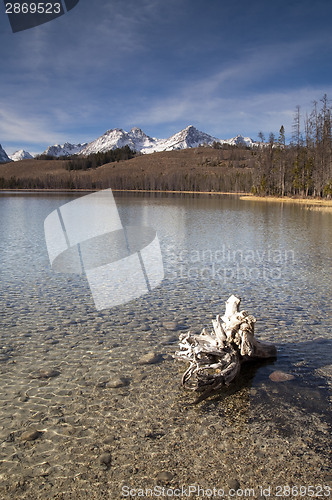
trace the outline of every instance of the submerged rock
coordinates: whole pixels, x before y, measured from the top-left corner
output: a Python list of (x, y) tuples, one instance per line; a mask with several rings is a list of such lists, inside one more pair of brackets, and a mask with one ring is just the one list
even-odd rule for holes
[(291, 380), (295, 378), (294, 375), (281, 371), (275, 371), (271, 373), (269, 377), (273, 382), (282, 382)]
[(107, 382), (106, 385), (107, 388), (118, 388), (127, 386), (129, 384), (129, 380), (123, 377), (115, 377)]
[(239, 480), (235, 478), (232, 478), (228, 480), (227, 484), (229, 488), (235, 491), (238, 491), (236, 490), (240, 489), (240, 484)]
[(99, 463), (103, 466), (109, 467), (111, 463), (111, 453), (107, 452), (104, 452), (99, 458)]
[(166, 330), (173, 331), (177, 331), (179, 329), (179, 325), (178, 322), (174, 321), (165, 321), (164, 323), (163, 321), (163, 326)]
[(24, 432), (21, 436), (21, 440), (26, 441), (33, 441), (39, 438), (44, 433), (41, 431), (35, 430), (31, 430), (31, 429), (29, 430)]
[(161, 471), (157, 476), (157, 480), (167, 482), (172, 480), (173, 478), (173, 474), (171, 472), (167, 471)]
[(54, 369), (41, 369), (36, 372), (32, 374), (32, 378), (43, 379), (51, 378), (56, 377), (60, 375), (60, 373), (58, 370)]
[(162, 361), (162, 355), (155, 352), (149, 352), (141, 357), (138, 361), (138, 364), (142, 365), (153, 364), (160, 363), (158, 362)]

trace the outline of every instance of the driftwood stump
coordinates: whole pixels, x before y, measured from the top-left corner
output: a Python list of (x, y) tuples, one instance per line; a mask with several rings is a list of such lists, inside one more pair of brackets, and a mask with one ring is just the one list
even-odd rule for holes
[(232, 382), (240, 372), (241, 364), (246, 361), (275, 357), (277, 353), (276, 346), (258, 341), (254, 336), (255, 317), (243, 310), (239, 312), (240, 298), (233, 295), (226, 301), (226, 308), (224, 316), (217, 315), (216, 320), (212, 320), (213, 332), (209, 333), (204, 328), (200, 335), (190, 333), (180, 334), (179, 351), (175, 352), (174, 358), (190, 363), (182, 378), (182, 385), (195, 391), (216, 391)]

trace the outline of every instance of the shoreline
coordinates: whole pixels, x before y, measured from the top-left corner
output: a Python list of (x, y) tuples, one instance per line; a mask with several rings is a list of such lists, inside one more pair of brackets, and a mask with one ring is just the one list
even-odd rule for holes
[[(113, 192), (131, 192), (158, 193), (166, 193), (189, 194), (206, 194), (213, 195), (217, 194), (228, 195), (245, 196), (248, 194), (242, 191), (240, 192), (207, 191), (192, 191), (170, 190), (158, 190), (136, 189), (115, 189), (111, 188)], [(88, 188), (84, 189), (48, 188), (25, 188), (19, 189), (15, 188), (11, 189), (7, 188), (5, 189), (0, 189), (0, 193), (9, 191), (12, 192), (95, 192), (100, 190)], [(110, 189), (109, 187), (104, 189)]]
[(249, 194), (240, 195), (240, 200), (251, 201), (265, 201), (269, 202), (290, 203), (295, 203), (305, 205), (305, 208), (310, 208), (319, 210), (320, 209), (328, 210), (332, 210), (332, 199), (328, 200), (329, 199), (311, 198), (294, 198), (287, 196), (283, 197), (271, 196), (260, 196)]
[[(332, 210), (332, 199), (309, 198), (291, 197), (287, 196), (283, 197), (273, 196), (259, 196), (243, 192), (207, 191), (192, 191), (170, 190), (153, 190), (131, 189), (112, 189), (112, 192), (144, 193), (188, 194), (229, 195), (238, 196), (241, 201), (252, 201), (286, 203), (293, 203), (305, 205), (305, 208)], [(0, 189), (0, 192), (8, 192), (25, 193), (29, 192), (34, 193), (50, 193), (95, 192), (99, 190), (93, 189), (70, 189), (48, 188), (40, 189), (42, 188), (30, 189), (22, 188), (24, 189)]]

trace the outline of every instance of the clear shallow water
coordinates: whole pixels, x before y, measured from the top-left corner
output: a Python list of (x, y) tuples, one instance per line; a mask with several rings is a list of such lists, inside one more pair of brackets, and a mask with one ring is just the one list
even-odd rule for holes
[[(165, 276), (162, 285), (138, 300), (99, 313), (95, 309), (85, 277), (56, 274), (50, 269), (43, 231), (43, 221), (50, 212), (78, 195), (56, 194), (2, 193), (0, 197), (1, 259), (1, 325), (0, 380), (1, 495), (5, 498), (124, 498), (125, 486), (136, 489), (168, 484), (171, 489), (181, 485), (196, 485), (202, 488), (223, 488), (226, 496), (230, 487), (253, 488), (257, 498), (260, 486), (307, 485), (331, 485), (330, 411), (332, 371), (331, 297), (332, 215), (294, 205), (241, 201), (235, 196), (144, 195), (114, 194), (123, 225), (149, 225), (157, 230), (163, 253)], [(234, 388), (195, 405), (193, 395), (183, 390), (179, 385), (184, 366), (171, 358), (179, 332), (186, 329), (200, 330), (211, 325), (211, 318), (224, 311), (224, 302), (233, 293), (243, 298), (241, 306), (257, 317), (257, 337), (277, 344), (278, 360), (247, 368)], [(162, 362), (151, 365), (139, 365), (138, 360), (151, 350), (163, 354)], [(275, 369), (295, 375), (292, 381), (276, 384), (268, 378)], [(30, 442), (23, 439), (24, 432), (31, 429), (41, 431), (39, 438)], [(40, 370), (54, 370), (57, 376), (40, 378)]]

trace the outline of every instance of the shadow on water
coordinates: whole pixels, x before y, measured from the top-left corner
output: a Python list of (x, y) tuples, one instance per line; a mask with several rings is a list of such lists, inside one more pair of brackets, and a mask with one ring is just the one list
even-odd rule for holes
[(211, 402), (210, 398), (213, 398), (214, 403), (221, 401), (225, 398), (233, 395), (246, 388), (250, 389), (252, 387), (254, 379), (259, 369), (267, 365), (271, 366), (273, 363), (275, 358), (271, 359), (265, 360), (260, 360), (253, 362), (249, 362), (242, 364), (240, 373), (233, 382), (229, 385), (217, 390), (207, 389), (202, 392), (197, 398), (193, 404), (198, 404), (205, 401), (208, 406)]
[[(218, 411), (223, 415), (231, 408), (235, 421), (240, 411), (242, 421), (249, 423), (263, 416), (272, 421), (280, 434), (286, 437), (292, 434), (302, 417), (308, 419), (316, 415), (327, 427), (332, 425), (330, 405), (331, 405), (331, 383), (324, 374), (324, 367), (331, 365), (332, 339), (318, 338), (310, 342), (290, 343), (278, 345), (278, 358), (257, 362), (243, 364), (240, 375), (232, 385), (216, 392), (205, 392), (196, 399), (195, 403), (203, 412)], [(268, 377), (275, 371), (281, 371), (294, 376), (292, 380), (281, 382), (274, 382)]]

